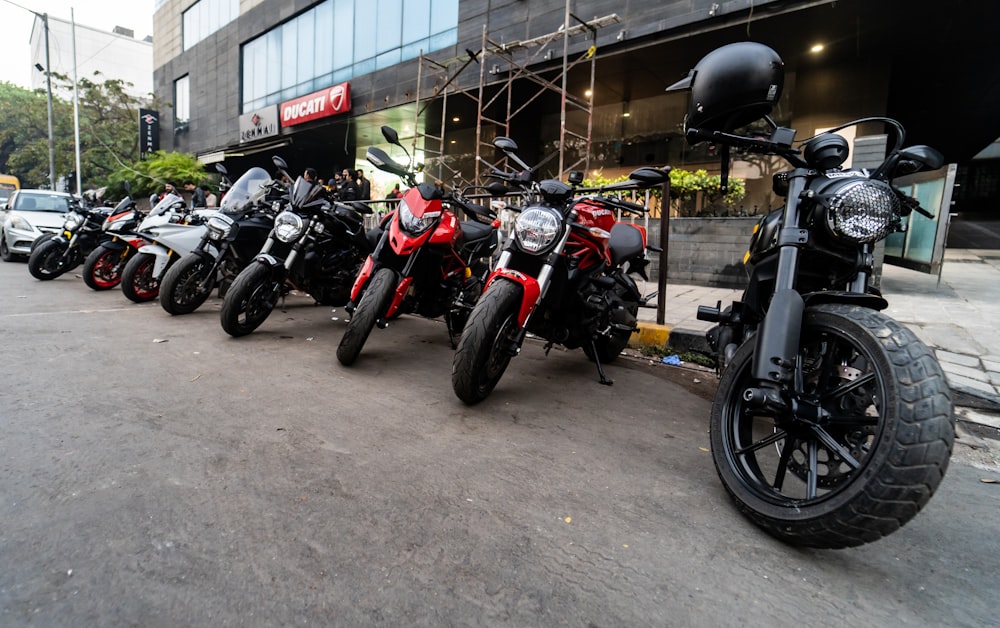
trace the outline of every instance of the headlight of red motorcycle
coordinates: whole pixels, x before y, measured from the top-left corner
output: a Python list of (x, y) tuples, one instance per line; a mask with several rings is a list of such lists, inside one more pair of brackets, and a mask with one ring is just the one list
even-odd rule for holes
[(401, 200), (398, 207), (400, 222), (403, 229), (412, 235), (419, 235), (434, 225), (441, 212), (440, 211), (426, 212), (420, 217), (417, 217), (413, 214), (405, 200)]
[(547, 251), (554, 243), (559, 235), (563, 217), (554, 209), (543, 207), (529, 207), (522, 211), (517, 218), (514, 227), (514, 232), (516, 240), (521, 249), (528, 253), (537, 254)]
[(845, 179), (832, 189), (826, 189), (820, 200), (826, 208), (826, 218), (827, 226), (833, 235), (858, 243), (868, 243), (877, 242), (897, 230), (900, 220), (900, 204), (899, 199), (887, 183), (878, 180), (866, 179)]

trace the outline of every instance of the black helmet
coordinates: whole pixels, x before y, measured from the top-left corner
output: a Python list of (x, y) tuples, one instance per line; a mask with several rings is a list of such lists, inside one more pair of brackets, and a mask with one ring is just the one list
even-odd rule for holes
[(709, 53), (701, 59), (685, 79), (669, 87), (667, 92), (691, 88), (689, 109), (686, 120), (686, 128), (691, 129), (729, 132), (757, 120), (770, 113), (781, 94), (784, 78), (784, 65), (777, 53), (766, 45), (752, 42), (741, 42), (723, 46)]

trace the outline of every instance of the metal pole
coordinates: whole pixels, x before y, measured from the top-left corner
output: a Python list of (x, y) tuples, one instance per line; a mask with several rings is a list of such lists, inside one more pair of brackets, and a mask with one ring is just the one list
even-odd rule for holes
[(53, 192), (56, 188), (55, 153), (54, 141), (53, 118), (50, 54), (49, 45), (49, 26), (47, 13), (41, 15), (43, 21), (45, 41), (47, 92), (48, 125), (50, 186)]
[(74, 108), (74, 122), (75, 156), (76, 190), (77, 195), (82, 195), (82, 183), (80, 144), (79, 110), (78, 87), (76, 55), (75, 20), (74, 11), (71, 7), (72, 40), (73, 60), (73, 86)]
[(568, 63), (568, 45), (570, 22), (571, 17), (570, 8), (570, 0), (566, 0), (565, 7), (563, 42), (563, 61), (562, 65), (561, 96), (560, 128), (559, 147), (559, 177), (562, 178), (564, 170), (564, 161), (566, 126), (567, 85)]
[(665, 310), (668, 267), (670, 196), (670, 183), (669, 179), (663, 183), (660, 208), (660, 245), (661, 249), (659, 257), (657, 305), (656, 324), (661, 325), (665, 324)]

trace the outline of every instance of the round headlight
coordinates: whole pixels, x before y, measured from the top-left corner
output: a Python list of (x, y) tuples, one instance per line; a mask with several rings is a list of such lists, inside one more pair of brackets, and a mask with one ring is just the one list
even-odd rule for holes
[(426, 212), (419, 218), (413, 214), (405, 200), (401, 200), (398, 205), (398, 209), (401, 227), (410, 234), (415, 235), (421, 234), (435, 224), (436, 220), (440, 215), (441, 211)]
[(274, 232), (277, 239), (287, 243), (296, 240), (302, 233), (304, 224), (300, 216), (292, 212), (285, 211), (281, 213), (275, 218), (274, 227)]
[(555, 210), (538, 207), (534, 207), (523, 210), (515, 221), (514, 230), (517, 243), (525, 251), (531, 253), (539, 253), (550, 247), (560, 234), (561, 216)]
[(69, 231), (74, 231), (84, 222), (84, 217), (78, 214), (72, 213), (67, 216), (62, 229)]
[(222, 240), (229, 236), (234, 221), (228, 216), (221, 214), (217, 214), (210, 217), (207, 222), (209, 238), (213, 240)]
[(900, 203), (896, 195), (887, 183), (877, 180), (864, 179), (846, 181), (832, 192), (826, 195), (825, 204), (827, 208), (826, 218), (829, 229), (835, 235), (857, 243), (869, 243), (876, 242), (886, 237), (897, 229), (899, 223)]

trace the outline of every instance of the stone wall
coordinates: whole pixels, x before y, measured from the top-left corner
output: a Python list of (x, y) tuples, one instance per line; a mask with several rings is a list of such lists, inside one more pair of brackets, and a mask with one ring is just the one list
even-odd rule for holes
[[(749, 244), (753, 229), (760, 216), (752, 217), (712, 218), (669, 218), (670, 233), (668, 251), (668, 283), (730, 288), (746, 288), (747, 277), (742, 260)], [(660, 245), (660, 221), (650, 219), (648, 237), (650, 244)], [(649, 254), (653, 259), (648, 275), (652, 281), (658, 276), (658, 257), (654, 254)]]

